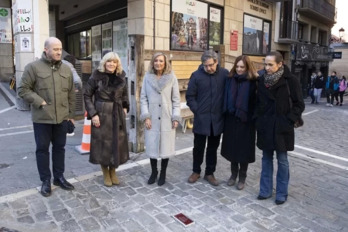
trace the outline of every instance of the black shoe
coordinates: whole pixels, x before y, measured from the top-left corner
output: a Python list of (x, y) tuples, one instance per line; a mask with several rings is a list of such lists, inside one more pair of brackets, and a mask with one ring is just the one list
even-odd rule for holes
[(166, 171), (161, 170), (159, 179), (158, 180), (158, 186), (162, 186), (165, 182), (166, 176)]
[(49, 197), (51, 194), (51, 184), (50, 180), (47, 180), (43, 181), (40, 193), (41, 193), (41, 195), (45, 197)]
[(342, 103), (340, 103), (340, 106), (342, 106)]
[(339, 102), (337, 102), (336, 105), (339, 105)]
[(280, 205), (285, 203), (285, 201), (277, 200), (275, 200), (276, 205)]
[(271, 197), (265, 197), (260, 195), (256, 198), (259, 200), (264, 200), (269, 198)]
[(64, 177), (59, 177), (61, 178), (54, 179), (53, 185), (54, 184), (56, 186), (60, 186), (62, 189), (67, 190), (73, 190), (74, 188), (74, 186), (67, 181)]
[(149, 179), (148, 182), (149, 186), (151, 184), (154, 184), (157, 178), (158, 172), (159, 171), (153, 171), (151, 174)]

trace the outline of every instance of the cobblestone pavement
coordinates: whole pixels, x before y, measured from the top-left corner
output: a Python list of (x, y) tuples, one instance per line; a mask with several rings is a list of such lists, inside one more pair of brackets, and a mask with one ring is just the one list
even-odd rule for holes
[[(192, 144), (192, 133), (178, 134), (178, 155), (169, 160), (166, 184), (160, 187), (156, 184), (148, 186), (147, 181), (150, 174), (150, 166), (144, 156), (137, 156), (130, 162), (120, 167), (117, 173), (121, 181), (120, 186), (106, 187), (102, 185), (103, 180), (100, 172), (93, 172), (88, 175), (77, 176), (70, 179), (75, 185), (75, 191), (66, 191), (54, 187), (52, 197), (43, 198), (34, 188), (0, 197), (0, 232), (10, 231), (29, 232), (65, 231), (69, 232), (88, 231), (124, 231), (128, 232), (145, 231), (158, 232), (169, 231), (215, 232), (240, 231), (292, 231), (307, 232), (348, 231), (348, 176), (347, 127), (348, 106), (338, 107), (325, 107), (324, 104), (316, 105), (307, 104), (304, 116), (305, 126), (296, 130), (296, 150), (289, 153), (290, 173), (289, 197), (285, 204), (278, 206), (274, 203), (275, 197), (261, 201), (256, 199), (259, 187), (261, 153), (258, 149), (256, 162), (250, 165), (245, 189), (240, 191), (233, 187), (226, 186), (226, 182), (230, 175), (229, 163), (219, 155), (216, 176), (220, 183), (218, 187), (211, 186), (202, 178), (195, 184), (186, 183), (191, 172), (192, 158), (191, 148)], [(181, 212), (194, 220), (195, 224), (185, 228), (173, 219), (173, 215)]]

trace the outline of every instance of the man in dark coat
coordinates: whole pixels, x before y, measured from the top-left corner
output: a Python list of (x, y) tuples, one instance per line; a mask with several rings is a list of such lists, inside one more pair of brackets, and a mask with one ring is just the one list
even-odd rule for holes
[(287, 151), (294, 151), (294, 124), (301, 119), (301, 115), (304, 110), (304, 104), (300, 84), (296, 77), (292, 75), (288, 67), (283, 64), (283, 56), (278, 52), (271, 52), (266, 56), (265, 63), (266, 73), (260, 77), (258, 87), (256, 113), (257, 147), (263, 151), (261, 176), (260, 183), (260, 190), (258, 198), (260, 200), (266, 199), (272, 196), (273, 186), (273, 155), (275, 150), (277, 156), (278, 164), (276, 194), (276, 204), (283, 204), (287, 199), (288, 194), (289, 172), (289, 165), (287, 155)]
[(205, 147), (207, 138), (208, 138), (208, 142), (206, 154), (206, 166), (204, 179), (216, 187), (218, 183), (213, 174), (215, 172), (217, 159), (217, 151), (220, 141), (220, 137), (223, 130), (223, 97), (225, 80), (228, 76), (228, 72), (226, 69), (219, 67), (217, 55), (214, 51), (208, 50), (203, 53), (201, 59), (202, 63), (197, 70), (191, 75), (186, 95), (187, 104), (194, 114), (194, 125), (193, 129), (194, 137), (193, 160), (193, 172), (188, 180), (189, 183), (193, 183), (197, 181), (200, 176), (201, 169), (201, 165), (203, 161)]

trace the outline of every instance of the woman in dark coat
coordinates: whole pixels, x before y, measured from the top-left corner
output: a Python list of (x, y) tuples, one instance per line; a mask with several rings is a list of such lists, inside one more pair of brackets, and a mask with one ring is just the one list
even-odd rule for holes
[(266, 199), (272, 197), (273, 185), (273, 156), (275, 151), (277, 155), (278, 167), (276, 180), (277, 184), (276, 189), (276, 204), (283, 204), (287, 199), (288, 194), (289, 172), (289, 164), (287, 155), (287, 151), (294, 151), (294, 124), (301, 119), (301, 115), (304, 110), (304, 104), (300, 84), (297, 78), (291, 74), (290, 70), (283, 63), (283, 56), (278, 52), (270, 52), (265, 59), (265, 67), (266, 73), (259, 78), (256, 113), (257, 147), (263, 151), (261, 176), (260, 183), (260, 190), (258, 198), (260, 200)]
[(254, 112), (256, 97), (256, 79), (258, 75), (248, 56), (243, 55), (236, 58), (234, 65), (230, 72), (230, 75), (226, 82), (224, 105), (225, 118), (221, 152), (222, 156), (231, 162), (231, 176), (226, 185), (232, 186), (234, 185), (239, 174), (239, 180), (236, 188), (240, 190), (244, 188), (249, 163), (255, 162), (255, 138), (256, 133), (254, 124), (252, 117)]
[(84, 97), (86, 109), (88, 114), (88, 118), (92, 118), (91, 137), (90, 162), (94, 164), (100, 164), (103, 172), (105, 186), (110, 186), (120, 184), (116, 174), (115, 169), (121, 164), (126, 162), (129, 158), (128, 143), (128, 139), (127, 135), (125, 117), (129, 109), (129, 105), (128, 92), (126, 80), (119, 56), (113, 52), (109, 52), (103, 57), (97, 70), (95, 70), (89, 79), (84, 90)]

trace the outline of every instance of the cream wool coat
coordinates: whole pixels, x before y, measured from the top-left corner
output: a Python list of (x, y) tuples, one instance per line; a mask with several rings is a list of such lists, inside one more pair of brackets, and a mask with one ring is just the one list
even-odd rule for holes
[(151, 158), (169, 158), (175, 154), (175, 129), (172, 128), (172, 121), (177, 120), (179, 123), (181, 119), (180, 114), (180, 96), (178, 82), (176, 77), (173, 72), (172, 73), (164, 75), (159, 79), (157, 79), (155, 74), (146, 73), (144, 77), (140, 100), (141, 106), (141, 121), (150, 118), (153, 127), (149, 130), (145, 128), (145, 138), (146, 154)]

